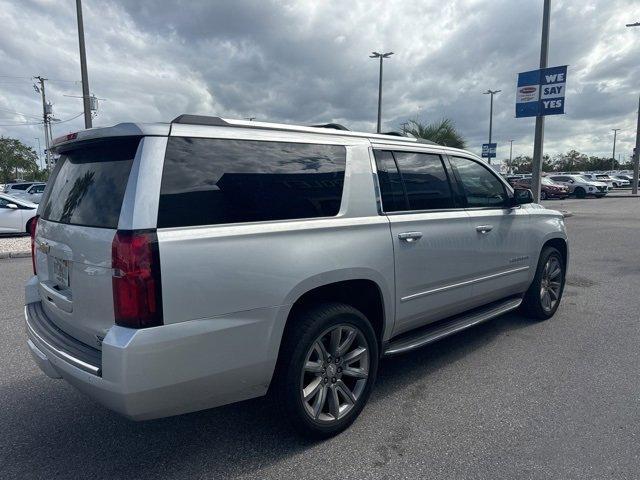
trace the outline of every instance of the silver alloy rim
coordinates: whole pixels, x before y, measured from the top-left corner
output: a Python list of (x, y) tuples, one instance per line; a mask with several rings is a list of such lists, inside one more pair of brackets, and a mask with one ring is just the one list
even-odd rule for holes
[(316, 338), (306, 355), (301, 376), (301, 396), (306, 413), (315, 421), (323, 423), (335, 422), (349, 413), (363, 393), (368, 379), (369, 371), (369, 346), (362, 332), (353, 325), (341, 324), (328, 329)]
[(547, 261), (544, 267), (541, 282), (540, 294), (541, 304), (544, 311), (548, 313), (554, 309), (559, 299), (560, 295), (562, 276), (562, 269), (561, 264), (558, 258), (552, 255)]

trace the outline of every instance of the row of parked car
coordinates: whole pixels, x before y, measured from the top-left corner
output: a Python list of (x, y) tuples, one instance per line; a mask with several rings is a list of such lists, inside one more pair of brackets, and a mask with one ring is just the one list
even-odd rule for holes
[(32, 203), (39, 204), (41, 200), (46, 184), (45, 182), (37, 182), (32, 181), (28, 182), (15, 182), (4, 185), (3, 193), (19, 199), (27, 200)]
[[(540, 196), (542, 200), (554, 198), (562, 199), (572, 195), (578, 198), (584, 198), (588, 196), (593, 196), (597, 198), (603, 197), (611, 190), (615, 188), (622, 188), (631, 186), (632, 177), (625, 173), (579, 172), (554, 172), (554, 173), (544, 175), (541, 180), (541, 191)], [(506, 176), (507, 181), (514, 187), (525, 188), (530, 188), (532, 180), (531, 175), (524, 174), (522, 175), (512, 175)]]

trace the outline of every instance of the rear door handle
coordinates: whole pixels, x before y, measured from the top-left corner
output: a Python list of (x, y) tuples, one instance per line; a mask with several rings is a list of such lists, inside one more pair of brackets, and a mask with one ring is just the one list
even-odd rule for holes
[(493, 229), (493, 225), (478, 225), (480, 226), (476, 226), (476, 230), (478, 233), (485, 234), (489, 232)]
[(413, 242), (419, 240), (423, 236), (422, 232), (416, 232), (418, 231), (414, 232), (406, 232), (400, 233), (398, 234), (398, 238), (407, 242)]

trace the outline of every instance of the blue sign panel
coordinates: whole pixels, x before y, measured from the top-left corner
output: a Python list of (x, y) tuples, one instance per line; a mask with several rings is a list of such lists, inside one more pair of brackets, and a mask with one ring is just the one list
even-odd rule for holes
[(516, 118), (524, 117), (563, 114), (565, 95), (567, 66), (560, 66), (520, 73), (518, 76), (518, 81), (516, 97)]
[(540, 115), (547, 115), (564, 114), (564, 107), (567, 66), (563, 66), (544, 69), (541, 75), (540, 100)]
[(482, 157), (485, 158), (495, 158), (496, 156), (496, 150), (497, 144), (495, 143), (486, 143), (482, 145)]

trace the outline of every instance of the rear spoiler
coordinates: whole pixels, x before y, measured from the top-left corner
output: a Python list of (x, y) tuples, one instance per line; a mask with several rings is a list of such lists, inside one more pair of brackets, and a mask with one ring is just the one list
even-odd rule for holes
[(156, 124), (121, 123), (110, 127), (98, 127), (71, 133), (53, 139), (51, 150), (56, 151), (76, 142), (81, 142), (89, 140), (94, 140), (111, 137), (140, 136), (167, 136), (169, 133), (170, 124)]

